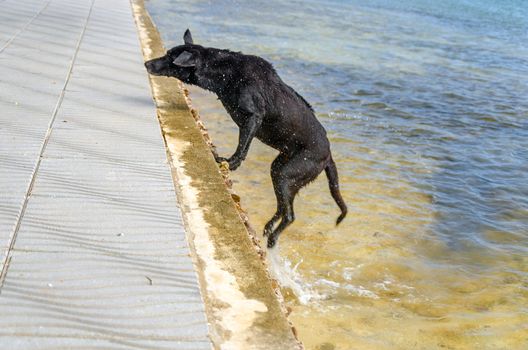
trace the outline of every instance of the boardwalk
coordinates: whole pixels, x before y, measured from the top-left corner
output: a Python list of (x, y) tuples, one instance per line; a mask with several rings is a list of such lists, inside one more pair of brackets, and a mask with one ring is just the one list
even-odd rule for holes
[(0, 349), (211, 349), (204, 310), (184, 231), (181, 213), (176, 200), (169, 167), (141, 55), (129, 1), (123, 0), (0, 0)]

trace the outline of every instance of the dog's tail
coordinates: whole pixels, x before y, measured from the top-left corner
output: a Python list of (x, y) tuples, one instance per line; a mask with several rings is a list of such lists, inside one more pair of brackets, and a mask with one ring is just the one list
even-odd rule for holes
[(341, 210), (341, 213), (337, 219), (336, 224), (337, 226), (344, 219), (347, 213), (347, 207), (341, 195), (339, 190), (338, 175), (336, 166), (334, 161), (330, 156), (330, 160), (327, 165), (325, 169), (326, 174), (329, 182), (329, 186), (331, 194), (334, 199)]

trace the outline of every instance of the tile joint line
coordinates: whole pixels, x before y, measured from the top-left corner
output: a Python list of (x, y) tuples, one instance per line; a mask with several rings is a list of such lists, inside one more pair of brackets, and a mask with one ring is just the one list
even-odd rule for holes
[(26, 210), (30, 195), (32, 191), (43, 156), (43, 154), (49, 141), (52, 129), (56, 116), (64, 98), (65, 92), (73, 71), (73, 67), (75, 62), (91, 16), (95, 1), (96, 0), (92, 0), (88, 14), (74, 52), (66, 78), (66, 79), (51, 117), (45, 137), (41, 147), (35, 167), (28, 187), (26, 193), (25, 198), (16, 223), (15, 228), (9, 242), (8, 249), (5, 255), (2, 268), (0, 275), (0, 294), (1, 294), (11, 258), (12, 252), (21, 224), (24, 215)]
[(28, 26), (38, 17), (42, 14), (42, 13), (48, 6), (51, 2), (53, 0), (48, 0), (47, 2), (41, 10), (36, 14), (20, 29), (4, 44), (5, 45), (0, 48), (0, 53), (2, 53), (18, 36), (20, 34), (24, 31), (25, 31)]

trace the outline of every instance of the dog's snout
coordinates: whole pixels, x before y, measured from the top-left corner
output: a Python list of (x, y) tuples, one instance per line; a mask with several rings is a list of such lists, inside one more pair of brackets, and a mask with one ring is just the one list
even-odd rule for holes
[(158, 76), (161, 75), (166, 75), (167, 73), (166, 57), (162, 57), (150, 60), (146, 62), (145, 61), (145, 66), (149, 74)]
[(149, 73), (153, 73), (154, 63), (151, 59), (150, 61), (145, 62), (145, 64), (144, 64), (146, 68)]

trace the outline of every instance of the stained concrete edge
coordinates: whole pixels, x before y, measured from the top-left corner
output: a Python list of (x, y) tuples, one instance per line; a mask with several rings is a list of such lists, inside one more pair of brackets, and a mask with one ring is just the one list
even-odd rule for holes
[[(265, 266), (251, 239), (210, 150), (192, 114), (184, 94), (183, 84), (176, 79), (150, 76), (150, 82), (161, 128), (171, 166), (174, 183), (182, 210), (188, 239), (199, 280), (207, 314), (211, 339), (215, 349), (303, 349), (302, 344), (295, 338), (294, 329), (284, 313)], [(132, 6), (145, 61), (162, 55), (166, 53), (159, 34), (144, 6), (144, 0), (131, 0)]]

